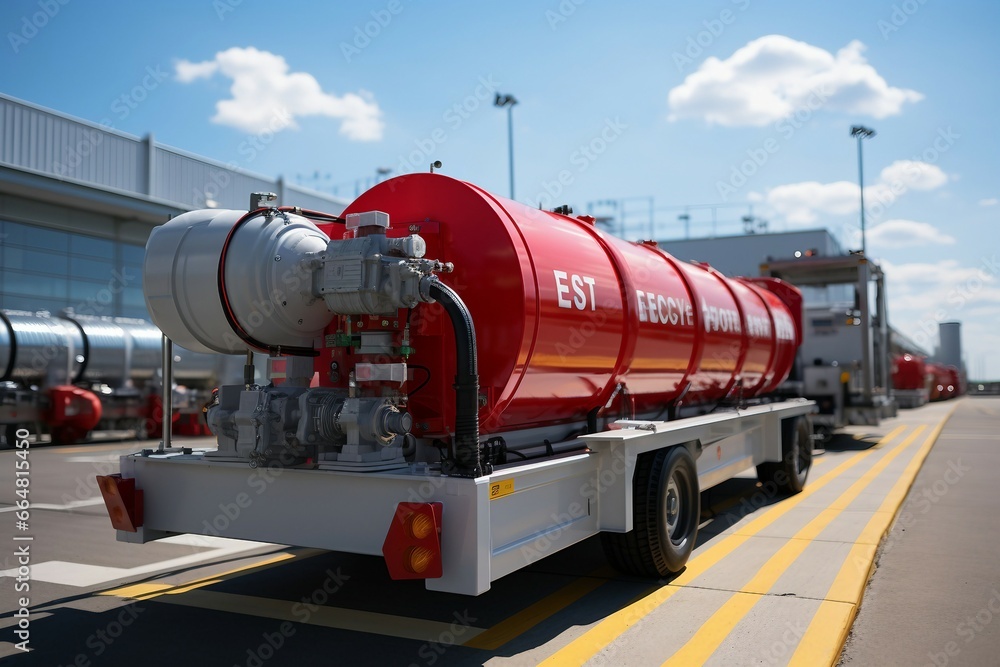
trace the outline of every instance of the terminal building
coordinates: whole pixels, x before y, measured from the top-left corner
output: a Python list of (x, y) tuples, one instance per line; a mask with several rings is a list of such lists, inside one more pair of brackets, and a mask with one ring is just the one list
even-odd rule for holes
[(824, 229), (809, 230), (683, 239), (660, 241), (659, 245), (677, 258), (682, 260), (706, 262), (728, 275), (759, 276), (761, 264), (773, 259), (784, 259), (807, 256), (818, 256), (831, 257), (844, 255), (845, 251), (828, 230)]
[(80, 314), (148, 318), (142, 291), (142, 264), (145, 244), (152, 228), (176, 215), (198, 208), (247, 209), (251, 192), (275, 192), (280, 203), (340, 214), (348, 202), (339, 198), (294, 186), (281, 179), (255, 174), (154, 142), (152, 134), (140, 138), (0, 94), (0, 309), (58, 312), (68, 308)]

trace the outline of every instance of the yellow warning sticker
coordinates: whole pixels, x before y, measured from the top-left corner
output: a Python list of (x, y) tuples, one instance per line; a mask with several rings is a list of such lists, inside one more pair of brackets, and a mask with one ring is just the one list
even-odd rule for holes
[(490, 483), (489, 492), (491, 500), (497, 499), (513, 493), (514, 491), (514, 479), (509, 479), (507, 480), (499, 481)]

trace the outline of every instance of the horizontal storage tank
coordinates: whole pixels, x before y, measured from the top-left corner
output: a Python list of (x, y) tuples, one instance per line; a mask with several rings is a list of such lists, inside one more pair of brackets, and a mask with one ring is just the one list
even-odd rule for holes
[[(455, 264), (453, 272), (438, 275), (468, 304), (478, 344), (481, 432), (485, 434), (581, 422), (605, 406), (648, 418), (667, 418), (670, 406), (711, 406), (722, 400), (738, 401), (773, 391), (789, 374), (801, 337), (801, 295), (794, 287), (775, 279), (728, 279), (707, 265), (682, 263), (654, 244), (627, 243), (595, 228), (593, 218), (560, 215), (499, 198), (471, 184), (435, 174), (409, 174), (380, 183), (353, 202), (344, 214), (379, 211), (389, 215), (389, 238), (417, 234), (427, 243), (423, 257)], [(249, 347), (319, 355), (314, 362), (320, 384), (345, 388), (354, 364), (401, 361), (402, 329), (410, 322), (408, 404), (417, 436), (447, 437), (455, 423), (455, 341), (450, 319), (439, 304), (423, 303), (393, 315), (352, 315), (349, 325), (354, 333), (380, 333), (393, 339), (356, 352), (342, 336), (348, 318), (332, 314), (315, 290), (340, 264), (323, 264), (328, 240), (351, 237), (344, 224), (317, 223), (288, 210), (273, 214), (213, 210), (188, 212), (155, 229), (147, 243), (143, 285), (152, 321), (176, 341), (192, 350), (236, 353)], [(353, 303), (346, 312), (371, 312)]]
[[(69, 313), (55, 316), (46, 312), (0, 311), (0, 381), (12, 381), (27, 385), (48, 386), (77, 383), (104, 383), (116, 389), (130, 386), (142, 387), (157, 375), (162, 363), (162, 335), (159, 329), (143, 319), (90, 316)], [(244, 357), (193, 352), (175, 344), (173, 369), (175, 382), (211, 386), (242, 381)]]
[[(708, 266), (680, 262), (653, 244), (631, 244), (604, 233), (593, 225), (593, 219), (554, 214), (495, 196), (473, 185), (440, 175), (412, 174), (384, 181), (360, 196), (344, 214), (377, 211), (389, 213), (391, 237), (417, 233), (427, 242), (426, 256), (454, 263), (455, 271), (440, 277), (466, 301), (475, 323), (479, 352), (482, 433), (578, 421), (619, 394), (638, 415), (665, 415), (665, 407), (676, 404), (711, 404), (724, 399), (748, 398), (774, 390), (790, 372), (800, 338), (801, 298), (796, 288), (775, 279), (727, 279)], [(427, 369), (409, 403), (416, 421), (445, 426), (453, 423), (454, 344), (448, 318), (436, 303), (415, 308), (412, 364)]]
[(79, 372), (84, 358), (84, 345), (80, 331), (71, 323), (47, 314), (8, 310), (0, 318), (0, 380), (20, 382), (25, 385), (54, 385), (71, 383)]
[[(62, 317), (69, 324), (76, 325), (82, 335), (84, 342), (82, 355), (84, 360), (75, 378), (74, 382), (104, 383), (116, 388), (143, 385), (157, 374), (162, 364), (162, 335), (159, 329), (144, 320), (134, 318), (100, 317), (70, 314)], [(207, 379), (216, 376), (219, 359), (214, 355), (196, 354), (175, 345), (175, 359), (174, 374), (175, 380)]]

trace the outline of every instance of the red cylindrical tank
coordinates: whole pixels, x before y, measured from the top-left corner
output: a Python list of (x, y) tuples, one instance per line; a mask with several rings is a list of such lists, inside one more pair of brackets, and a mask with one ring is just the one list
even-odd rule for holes
[(892, 363), (892, 380), (893, 388), (900, 390), (920, 390), (925, 388), (927, 370), (924, 357), (908, 354), (894, 356)]
[(958, 382), (957, 370), (952, 373), (953, 367), (946, 366), (941, 363), (926, 363), (927, 373), (930, 385), (930, 395), (929, 397), (931, 401), (945, 400), (952, 398), (956, 395)]
[(960, 395), (964, 392), (959, 371), (955, 366), (948, 365), (946, 369), (952, 391), (951, 397), (955, 397)]
[[(653, 244), (632, 244), (603, 233), (586, 217), (577, 218), (538, 210), (491, 194), (474, 185), (440, 175), (412, 174), (382, 182), (360, 196), (344, 214), (376, 210), (390, 214), (391, 236), (418, 233), (427, 241), (427, 256), (454, 263), (455, 272), (440, 277), (460, 294), (472, 313), (478, 342), (482, 433), (578, 421), (617, 395), (638, 415), (653, 415), (673, 404), (710, 404), (729, 397), (750, 397), (771, 391), (788, 376), (800, 338), (801, 297), (794, 287), (773, 279), (727, 279), (708, 266), (680, 262)], [(454, 338), (444, 309), (435, 304), (414, 309), (409, 406), (418, 436), (448, 432), (453, 423)], [(358, 330), (401, 327), (401, 323), (378, 318), (357, 318)]]
[(45, 390), (49, 398), (50, 406), (45, 419), (50, 426), (53, 442), (60, 444), (74, 444), (86, 437), (89, 432), (96, 427), (102, 416), (102, 405), (98, 397), (91, 391), (71, 385), (56, 385)]

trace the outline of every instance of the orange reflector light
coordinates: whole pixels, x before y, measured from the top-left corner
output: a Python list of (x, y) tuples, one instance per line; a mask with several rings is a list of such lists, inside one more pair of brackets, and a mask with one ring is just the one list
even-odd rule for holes
[(404, 565), (407, 570), (415, 574), (421, 574), (426, 571), (433, 561), (435, 557), (434, 553), (428, 549), (418, 546), (407, 547)]
[(428, 537), (435, 528), (433, 519), (423, 513), (415, 512), (411, 512), (406, 519), (407, 531), (409, 535), (417, 540), (422, 540)]
[(137, 532), (137, 528), (143, 525), (143, 491), (135, 488), (135, 482), (133, 478), (123, 479), (119, 473), (105, 476), (96, 476), (97, 482), (102, 494), (112, 524), (115, 529), (130, 532)]
[(412, 579), (437, 578), (442, 576), (442, 564), (440, 536), (442, 513), (442, 505), (439, 501), (428, 503), (402, 503), (398, 504), (387, 533), (382, 550), (391, 579)]

